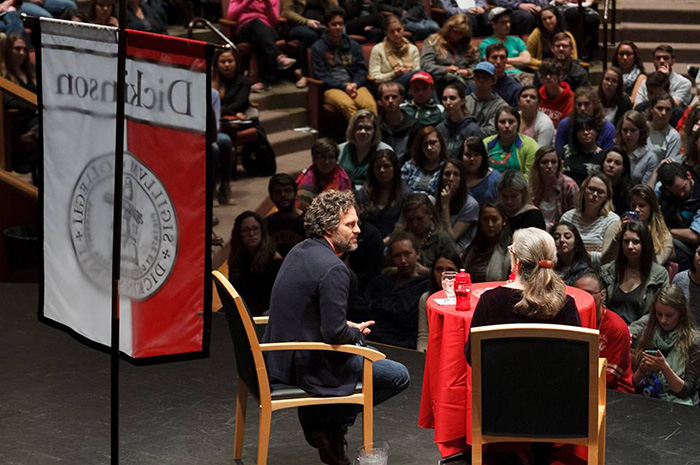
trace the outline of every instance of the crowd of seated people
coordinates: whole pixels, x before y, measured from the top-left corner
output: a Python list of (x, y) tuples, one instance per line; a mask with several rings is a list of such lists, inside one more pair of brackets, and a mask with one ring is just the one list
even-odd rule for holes
[[(674, 51), (669, 45), (659, 45), (653, 52), (654, 73), (647, 74), (638, 47), (631, 41), (620, 42), (599, 84), (592, 83), (579, 57), (590, 58), (591, 41), (576, 42), (570, 28), (575, 3), (560, 0), (551, 5), (539, 0), (495, 0), (464, 9), (455, 0), (442, 1), (449, 15), (438, 25), (418, 0), (347, 1), (231, 0), (228, 13), (238, 24), (235, 40), (251, 41), (258, 49), (259, 81), (251, 82), (240, 67), (236, 52), (221, 50), (214, 59), (212, 84), (220, 99), (222, 116), (262, 129), (249, 93), (266, 91), (288, 72), (299, 86), (308, 51), (310, 76), (322, 81), (324, 101), (346, 119), (345, 140), (335, 141), (322, 132), (310, 148), (310, 166), (300, 173), (274, 174), (267, 190), (276, 209), (266, 219), (247, 211), (238, 216), (231, 235), (229, 275), (254, 315), (266, 311), (270, 288), (287, 253), (304, 238), (304, 214), (314, 197), (327, 189), (354, 191), (362, 230), (357, 249), (344, 257), (352, 275), (349, 315), (377, 322), (370, 340), (420, 350), (428, 348), (427, 298), (440, 289), (440, 273), (465, 268), (475, 283), (507, 280), (511, 272), (511, 246), (514, 232), (533, 227), (550, 233), (556, 247), (555, 271), (564, 281), (593, 295), (602, 351), (608, 359), (608, 386), (625, 392), (642, 391), (669, 400), (697, 404), (700, 367), (695, 320), (700, 311), (700, 231), (700, 115), (689, 80), (674, 70)], [(21, 33), (4, 39), (1, 75), (32, 91), (36, 84)], [(130, 0), (128, 23), (153, 32), (167, 23), (158, 1)], [(36, 137), (36, 109), (22, 109), (17, 128), (28, 154), (14, 158), (18, 171), (30, 169)], [(95, 0), (89, 19), (95, 23), (115, 25), (114, 3), (109, 0)], [(286, 22), (286, 38), (300, 41), (303, 51), (289, 56), (274, 45)], [(218, 195), (221, 204), (229, 200), (229, 177), (223, 176)], [(225, 126), (223, 122), (218, 147), (229, 157)], [(594, 10), (585, 11), (584, 29), (599, 21)], [(275, 170), (245, 165), (252, 174), (268, 175)], [(368, 55), (357, 40), (375, 44)], [(659, 379), (662, 389), (647, 389)], [(235, 169), (220, 162), (219, 171)]]

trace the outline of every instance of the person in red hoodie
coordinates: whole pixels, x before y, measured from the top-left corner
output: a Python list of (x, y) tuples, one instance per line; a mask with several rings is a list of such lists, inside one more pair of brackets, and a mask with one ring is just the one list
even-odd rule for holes
[(599, 357), (607, 359), (606, 376), (606, 384), (608, 389), (613, 389), (626, 393), (634, 393), (631, 366), (631, 358), (630, 354), (631, 338), (627, 324), (620, 316), (604, 307), (603, 303), (606, 293), (598, 275), (592, 272), (586, 272), (574, 282), (574, 286), (591, 294), (595, 302), (597, 315), (597, 327), (599, 331)]
[(539, 89), (540, 101), (540, 110), (549, 116), (556, 128), (561, 120), (569, 115), (572, 111), (573, 107), (574, 95), (570, 87), (566, 82), (561, 80), (562, 74), (562, 70), (561, 66), (556, 60), (550, 59), (546, 59), (540, 64), (539, 71), (543, 84)]

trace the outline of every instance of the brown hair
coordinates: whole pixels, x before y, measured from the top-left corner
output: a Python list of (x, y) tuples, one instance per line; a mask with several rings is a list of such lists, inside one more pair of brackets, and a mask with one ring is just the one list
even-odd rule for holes
[(471, 61), (477, 60), (477, 51), (471, 42), (472, 37), (471, 24), (467, 16), (461, 13), (452, 15), (446, 20), (441, 29), (427, 39), (427, 42), (433, 46), (438, 56), (444, 59), (447, 55), (447, 38), (453, 29), (465, 35), (465, 38), (461, 40), (457, 47), (462, 47), (467, 49), (466, 57)]

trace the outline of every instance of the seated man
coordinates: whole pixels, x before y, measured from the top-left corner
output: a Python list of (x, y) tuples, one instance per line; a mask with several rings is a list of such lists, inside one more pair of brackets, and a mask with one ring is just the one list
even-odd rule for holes
[[(486, 48), (486, 60), (494, 65), (495, 75), (496, 80), (494, 86), (495, 91), (506, 103), (515, 108), (518, 108), (518, 97), (522, 87), (521, 83), (506, 74), (507, 52), (504, 44), (498, 42), (490, 45)], [(473, 91), (473, 83), (470, 83), (470, 91)]]
[(495, 116), (499, 108), (508, 104), (494, 91), (495, 77), (495, 69), (493, 64), (489, 62), (479, 62), (474, 69), (474, 92), (466, 96), (466, 106), (468, 111), (476, 120), (485, 138), (496, 133), (495, 122)]
[(409, 143), (412, 139), (414, 134), (419, 130), (420, 126), (413, 117), (409, 116), (401, 107), (405, 96), (405, 90), (402, 85), (396, 82), (386, 82), (380, 84), (377, 89), (378, 99), (378, 103), (380, 108), (379, 127), (381, 129), (382, 141), (391, 146), (399, 159), (406, 159), (410, 157), (409, 148)]
[[(366, 345), (364, 336), (369, 334), (373, 321), (354, 323), (346, 319), (350, 277), (348, 268), (339, 256), (356, 248), (359, 230), (352, 191), (331, 191), (322, 192), (312, 201), (305, 225), (309, 238), (296, 245), (285, 258), (271, 293), (269, 322), (263, 338), (264, 343), (299, 341)], [(316, 396), (343, 396), (351, 394), (362, 377), (363, 363), (359, 356), (321, 351), (277, 351), (265, 353), (270, 382), (294, 385)], [(307, 442), (318, 450), (322, 462), (328, 464), (349, 464), (345, 449), (347, 428), (353, 424), (362, 406), (350, 404), (299, 407), (299, 417)], [(386, 359), (373, 363), (373, 385), (374, 405), (378, 404), (406, 389), (409, 382), (409, 372), (399, 363)]]
[(338, 0), (320, 0), (316, 2), (312, 2), (289, 0), (281, 0), (280, 5), (280, 16), (286, 19), (290, 28), (288, 34), (290, 39), (300, 41), (304, 48), (309, 48), (321, 37), (322, 33), (325, 29), (322, 23), (324, 15), (324, 11), (330, 7), (338, 7)]
[(574, 286), (589, 293), (593, 297), (596, 308), (596, 319), (599, 332), (599, 358), (607, 358), (606, 377), (606, 384), (608, 389), (613, 389), (627, 393), (635, 393), (632, 378), (631, 363), (630, 356), (631, 338), (628, 326), (620, 316), (604, 307), (606, 292), (598, 275), (592, 272), (587, 272), (574, 282)]
[(490, 45), (498, 43), (503, 44), (507, 52), (506, 74), (522, 74), (518, 67), (528, 66), (531, 60), (531, 56), (524, 41), (520, 37), (509, 35), (511, 31), (511, 10), (506, 8), (496, 7), (489, 11), (488, 15), (490, 23), (493, 29), (493, 35), (482, 40), (479, 46), (479, 54), (481, 59), (487, 59), (486, 54), (486, 50)]
[(573, 111), (574, 94), (571, 90), (568, 83), (561, 80), (561, 66), (556, 60), (550, 59), (545, 59), (539, 67), (538, 74), (544, 82), (539, 89), (540, 101), (539, 109), (549, 117), (556, 128), (561, 120), (567, 117)]
[(378, 342), (416, 350), (418, 321), (418, 305), (421, 295), (429, 290), (430, 284), (428, 278), (418, 274), (418, 263), (419, 247), (417, 239), (407, 231), (400, 229), (391, 234), (388, 247), (393, 266), (397, 267), (397, 272), (380, 275), (371, 280), (352, 312), (352, 316), (358, 319), (369, 318), (376, 322), (368, 339)]
[(412, 76), (409, 87), (412, 100), (403, 103), (400, 107), (407, 115), (414, 118), (421, 127), (428, 126), (435, 126), (441, 121), (444, 110), (443, 106), (435, 102), (435, 90), (434, 81), (431, 75), (425, 72), (417, 72)]
[[(562, 76), (561, 80), (567, 82), (571, 90), (575, 92), (577, 88), (584, 85), (588, 85), (588, 73), (572, 56), (573, 45), (570, 36), (563, 32), (554, 35), (553, 39), (552, 52), (556, 60), (560, 64), (562, 71)], [(541, 80), (541, 72), (535, 73), (535, 85), (539, 87), (542, 83)]]
[(376, 103), (371, 93), (365, 86), (367, 79), (367, 70), (363, 54), (360, 45), (344, 33), (344, 11), (337, 7), (331, 7), (326, 12), (325, 17), (327, 28), (320, 39), (313, 44), (311, 54), (314, 77), (324, 82), (324, 101), (338, 109), (348, 121), (360, 109), (366, 109), (377, 115)]
[(294, 246), (306, 238), (303, 215), (301, 210), (295, 207), (297, 188), (294, 178), (285, 172), (271, 176), (268, 186), (269, 196), (278, 211), (266, 217), (268, 232), (279, 252), (284, 258)]
[[(670, 94), (670, 82), (667, 74), (658, 71), (650, 74), (644, 82), (647, 90), (647, 95), (648, 99), (641, 102), (635, 105), (634, 109), (645, 114), (649, 107), (649, 101), (655, 96), (664, 93)], [(684, 107), (675, 103), (675, 99), (669, 124), (673, 127), (676, 128), (684, 113)]]
[[(683, 76), (673, 71), (672, 67), (675, 62), (674, 49), (669, 45), (660, 45), (655, 48), (653, 56), (653, 63), (656, 71), (667, 75), (670, 83), (670, 93), (674, 100), (675, 104), (685, 107), (692, 101), (692, 84), (690, 80)], [(636, 105), (646, 100), (649, 100), (647, 86), (646, 82), (641, 84), (634, 103)]]
[(689, 269), (695, 250), (700, 243), (700, 190), (699, 175), (693, 170), (687, 168), (676, 162), (663, 162), (658, 168), (658, 179), (661, 183), (659, 201), (665, 222), (673, 237), (675, 256), (670, 260), (678, 263), (680, 271)]

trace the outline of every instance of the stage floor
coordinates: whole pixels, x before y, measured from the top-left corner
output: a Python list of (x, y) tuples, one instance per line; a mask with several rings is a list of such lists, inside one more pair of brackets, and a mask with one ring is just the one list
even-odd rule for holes
[[(37, 285), (0, 284), (0, 365), (4, 372), (0, 379), (0, 464), (38, 465), (51, 464), (109, 464), (110, 431), (109, 356), (84, 345), (65, 333), (38, 322), (36, 314)], [(233, 350), (224, 315), (214, 313), (210, 359), (137, 367), (121, 361), (120, 464), (149, 465), (179, 464), (200, 465), (233, 464), (232, 453), (235, 418), (235, 372)], [(670, 465), (700, 462), (700, 410), (631, 395), (608, 392), (607, 464)], [(432, 430), (420, 430), (417, 425), (424, 356), (416, 352), (387, 348), (386, 353), (407, 366), (412, 376), (411, 385), (407, 391), (375, 408), (375, 439), (388, 441), (391, 446), (390, 464), (394, 465), (435, 464), (440, 457), (432, 440)], [(294, 409), (274, 413), (268, 464), (319, 464), (316, 451), (305, 443)], [(243, 460), (244, 464), (255, 464), (257, 441), (257, 412), (250, 398)], [(361, 421), (357, 421), (348, 436), (351, 452), (361, 444)]]

